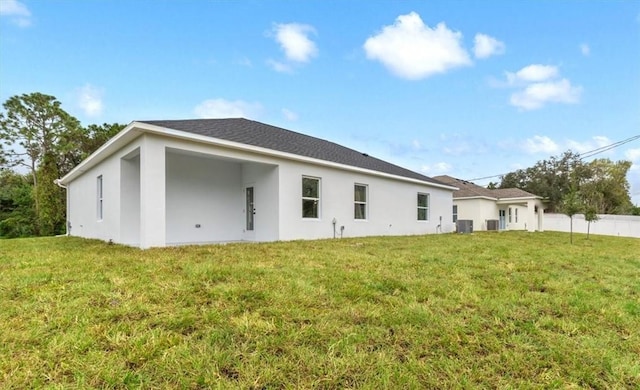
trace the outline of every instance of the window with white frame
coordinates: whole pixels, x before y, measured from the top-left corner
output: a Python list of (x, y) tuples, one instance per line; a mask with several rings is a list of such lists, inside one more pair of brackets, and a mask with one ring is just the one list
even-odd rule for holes
[(96, 187), (97, 193), (97, 219), (102, 221), (103, 217), (103, 177), (104, 176), (100, 175), (97, 178), (97, 189)]
[(508, 222), (511, 223), (512, 221), (512, 208), (510, 208), (512, 207), (508, 208)]
[(429, 218), (429, 194), (423, 193), (417, 193), (417, 219), (420, 221), (427, 221)]
[(367, 192), (368, 186), (361, 184), (354, 184), (354, 218), (358, 220), (363, 220), (367, 219)]
[(454, 223), (457, 222), (458, 214), (458, 207), (457, 205), (453, 205), (453, 221)]
[(518, 208), (515, 208), (515, 223), (518, 223)]
[(302, 218), (318, 219), (320, 210), (320, 179), (316, 178), (303, 176), (302, 179)]

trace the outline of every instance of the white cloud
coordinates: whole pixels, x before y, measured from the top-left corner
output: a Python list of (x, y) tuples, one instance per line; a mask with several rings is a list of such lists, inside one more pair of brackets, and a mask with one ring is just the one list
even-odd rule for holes
[(585, 43), (584, 43), (580, 45), (580, 52), (581, 52), (583, 56), (588, 57), (591, 52), (591, 48)]
[(29, 17), (31, 14), (27, 7), (19, 1), (15, 0), (0, 0), (0, 15), (18, 16), (22, 16)]
[(510, 72), (506, 72), (508, 84), (515, 84), (523, 82), (527, 83), (530, 82), (540, 82), (555, 78), (557, 77), (559, 73), (557, 67), (548, 65), (533, 64), (525, 67), (514, 73)]
[(637, 164), (634, 165), (636, 165), (640, 164), (640, 148), (635, 148), (637, 149), (629, 149), (625, 151), (625, 158)]
[(417, 151), (422, 150), (422, 146), (418, 139), (414, 139), (412, 142), (412, 148)]
[(284, 52), (287, 59), (290, 61), (302, 63), (308, 62), (311, 58), (317, 56), (318, 52), (316, 44), (309, 38), (309, 34), (316, 33), (315, 29), (309, 25), (293, 23), (287, 24), (276, 24), (273, 29), (275, 39), (279, 44)]
[(92, 117), (99, 116), (102, 112), (104, 107), (102, 99), (103, 91), (89, 84), (85, 84), (84, 86), (76, 90), (77, 100), (77, 105), (81, 108), (85, 115)]
[(533, 137), (526, 140), (522, 146), (522, 149), (526, 152), (530, 154), (543, 153), (548, 154), (552, 154), (556, 153), (559, 149), (558, 144), (546, 136), (539, 136), (537, 135)]
[(0, 0), (0, 16), (5, 16), (9, 17), (12, 21), (14, 23), (21, 27), (27, 27), (31, 25), (31, 13), (27, 7), (21, 2), (17, 0)]
[(424, 165), (421, 167), (421, 171), (426, 174), (431, 175), (443, 174), (451, 171), (453, 167), (449, 164), (445, 162), (440, 162), (430, 165)]
[(379, 61), (394, 74), (402, 78), (414, 80), (431, 76), (438, 73), (443, 73), (452, 68), (472, 64), (468, 54), (461, 44), (462, 34), (448, 29), (444, 22), (440, 23), (433, 29), (424, 24), (420, 16), (414, 12), (399, 16), (393, 25), (386, 26), (376, 35), (369, 37), (363, 46), (368, 59)]
[(259, 103), (249, 103), (241, 100), (231, 101), (219, 98), (206, 100), (195, 107), (194, 112), (199, 118), (255, 118), (263, 108)]
[(493, 55), (499, 55), (504, 53), (506, 48), (504, 43), (490, 36), (483, 34), (479, 33), (475, 35), (474, 42), (474, 54), (476, 58), (487, 58)]
[(510, 100), (510, 104), (522, 110), (533, 110), (541, 108), (548, 103), (555, 103), (574, 104), (579, 102), (582, 92), (582, 86), (573, 86), (569, 80), (565, 78), (559, 79), (560, 73), (556, 66), (536, 64), (532, 64), (522, 68), (516, 72), (506, 72), (507, 85), (516, 88), (522, 88), (518, 91), (511, 94)]
[(283, 73), (290, 73), (294, 70), (290, 64), (283, 63), (272, 59), (268, 59), (270, 60), (267, 60), (267, 64), (272, 67), (275, 71)]
[(523, 110), (533, 110), (538, 109), (549, 103), (557, 103), (574, 104), (579, 102), (582, 91), (580, 86), (574, 87), (566, 78), (558, 81), (552, 81), (530, 84), (523, 90), (512, 94), (510, 100), (511, 104)]
[(604, 136), (595, 136), (590, 140), (582, 142), (571, 140), (567, 140), (567, 147), (572, 150), (578, 153), (583, 153), (595, 150), (595, 149), (610, 145), (613, 143), (608, 137)]
[(286, 108), (284, 108), (281, 110), (283, 115), (287, 120), (292, 121), (296, 121), (298, 118), (298, 114)]

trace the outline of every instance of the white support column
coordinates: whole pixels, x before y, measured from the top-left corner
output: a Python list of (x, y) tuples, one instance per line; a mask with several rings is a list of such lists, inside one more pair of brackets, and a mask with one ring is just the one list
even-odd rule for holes
[(538, 201), (536, 203), (538, 207), (538, 216), (537, 214), (538, 220), (538, 231), (542, 232), (543, 230), (544, 232), (544, 208), (542, 202)]
[(538, 224), (536, 219), (535, 208), (536, 204), (535, 200), (528, 200), (527, 203), (527, 231), (531, 232), (535, 232), (537, 229)]
[(144, 249), (152, 247), (160, 247), (166, 245), (166, 178), (165, 161), (166, 153), (164, 143), (161, 139), (148, 134), (143, 137), (140, 149), (140, 247)]

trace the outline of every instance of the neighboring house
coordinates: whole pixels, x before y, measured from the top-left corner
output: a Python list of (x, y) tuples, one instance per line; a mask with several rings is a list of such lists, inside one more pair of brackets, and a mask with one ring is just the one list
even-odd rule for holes
[(455, 188), (428, 177), (331, 142), (247, 119), (208, 119), (133, 122), (57, 182), (67, 188), (67, 206), (68, 234), (111, 241), (144, 248), (172, 245), (240, 241), (264, 241), (386, 235), (410, 235), (452, 231), (452, 192)]
[(473, 220), (473, 230), (518, 230), (543, 231), (543, 212), (542, 197), (527, 192), (518, 188), (498, 189), (488, 189), (467, 181), (454, 178), (446, 175), (433, 177), (439, 181), (458, 188), (453, 194), (453, 220)]

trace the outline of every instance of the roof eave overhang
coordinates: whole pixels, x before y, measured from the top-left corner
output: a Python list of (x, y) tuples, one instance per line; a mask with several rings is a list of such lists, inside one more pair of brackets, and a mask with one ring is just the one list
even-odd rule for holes
[(59, 180), (60, 184), (66, 185), (82, 174), (107, 158), (116, 151), (123, 147), (144, 133), (144, 130), (138, 129), (136, 125), (138, 122), (132, 122), (85, 159)]
[(144, 133), (158, 135), (237, 150), (246, 151), (268, 156), (308, 163), (372, 175), (439, 188), (452, 191), (459, 188), (448, 185), (434, 183), (418, 179), (395, 175), (373, 170), (298, 155), (221, 139), (139, 122), (134, 121), (83, 161), (59, 181), (62, 185), (66, 185), (82, 174), (107, 158), (118, 150)]
[(504, 203), (510, 203), (527, 201), (532, 200), (540, 200), (543, 198), (539, 196), (525, 196), (527, 197), (523, 197), (503, 198), (498, 198), (497, 203), (503, 204)]
[(482, 199), (486, 200), (495, 201), (498, 199), (496, 198), (485, 196), (473, 196), (459, 197), (455, 197), (454, 195), (454, 200), (465, 200)]

